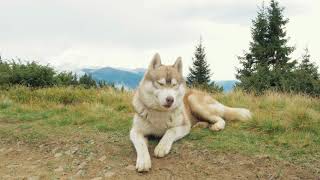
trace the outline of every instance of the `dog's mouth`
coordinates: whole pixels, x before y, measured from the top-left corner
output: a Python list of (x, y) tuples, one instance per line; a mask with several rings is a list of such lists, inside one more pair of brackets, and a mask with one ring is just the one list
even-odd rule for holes
[(173, 105), (171, 104), (166, 104), (162, 106), (166, 108), (168, 109)]

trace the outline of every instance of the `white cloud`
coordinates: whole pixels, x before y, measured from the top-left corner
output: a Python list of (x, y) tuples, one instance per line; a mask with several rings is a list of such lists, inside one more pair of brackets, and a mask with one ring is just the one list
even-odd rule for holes
[[(95, 0), (91, 1), (77, 0), (54, 1), (44, 0), (34, 0), (26, 1), (13, 0), (9, 1), (0, 1), (0, 27), (2, 27), (0, 35), (0, 53), (5, 57), (17, 57), (49, 63), (61, 69), (77, 69), (82, 67), (103, 66), (126, 67), (124, 68), (146, 67), (155, 52), (160, 52), (164, 63), (173, 63), (177, 56), (182, 56), (184, 61), (184, 71), (187, 73), (195, 46), (201, 34), (203, 37), (208, 59), (212, 69), (214, 79), (234, 79), (235, 67), (239, 66), (236, 56), (241, 55), (244, 50), (249, 48), (251, 19), (255, 18), (257, 6), (263, 1), (257, 0), (244, 0), (240, 1), (234, 0), (219, 1), (213, 0), (190, 0), (186, 1), (178, 0), (148, 1), (139, 0), (135, 1), (122, 0), (116, 1), (105, 1)], [(315, 0), (284, 0), (279, 2), (286, 7), (285, 15), (290, 18), (287, 30), (291, 38), (290, 43), (296, 46), (298, 50), (292, 55), (295, 59), (300, 56), (305, 45), (309, 47), (313, 59), (320, 65), (320, 52), (318, 48), (320, 25), (316, 23), (320, 16), (320, 3)]]

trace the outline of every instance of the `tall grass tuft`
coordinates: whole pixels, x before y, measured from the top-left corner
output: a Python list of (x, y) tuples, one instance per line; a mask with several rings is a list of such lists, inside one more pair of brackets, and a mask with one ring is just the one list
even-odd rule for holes
[(0, 98), (0, 109), (4, 109), (8, 108), (13, 105), (13, 101), (7, 97), (4, 97)]

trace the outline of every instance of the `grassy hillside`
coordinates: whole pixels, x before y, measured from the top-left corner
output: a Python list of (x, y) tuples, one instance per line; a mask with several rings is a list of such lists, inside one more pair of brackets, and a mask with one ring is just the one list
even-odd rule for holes
[[(131, 124), (133, 113), (130, 102), (132, 93), (117, 91), (110, 89), (53, 88), (33, 90), (23, 87), (16, 87), (7, 91), (3, 90), (0, 93), (0, 142), (4, 147), (12, 144), (21, 143), (29, 147), (39, 147), (44, 145), (54, 149), (56, 145), (51, 144), (79, 144), (79, 156), (88, 157), (93, 152), (97, 154), (106, 153), (105, 149), (98, 152), (99, 148), (116, 148), (118, 151), (110, 150), (113, 154), (110, 161), (115, 161), (124, 156), (129, 157), (127, 164), (122, 166), (133, 164), (135, 160), (134, 150), (129, 141), (128, 134)], [(176, 156), (183, 151), (182, 147), (193, 150), (200, 150), (215, 154), (230, 154), (248, 157), (263, 157), (271, 160), (288, 163), (306, 169), (315, 177), (320, 175), (320, 100), (303, 95), (281, 94), (271, 92), (261, 96), (255, 96), (238, 91), (228, 94), (215, 94), (211, 95), (228, 106), (248, 107), (253, 113), (253, 119), (247, 123), (233, 122), (227, 122), (226, 130), (219, 132), (212, 132), (206, 129), (193, 129), (190, 135), (176, 144), (170, 156)], [(48, 167), (51, 174), (56, 174), (54, 165), (49, 163)], [(78, 170), (69, 169), (64, 167), (67, 173), (73, 173)], [(155, 145), (158, 140), (151, 140), (151, 146)], [(96, 146), (91, 143), (92, 138), (96, 142)], [(59, 148), (64, 149), (67, 145)]]

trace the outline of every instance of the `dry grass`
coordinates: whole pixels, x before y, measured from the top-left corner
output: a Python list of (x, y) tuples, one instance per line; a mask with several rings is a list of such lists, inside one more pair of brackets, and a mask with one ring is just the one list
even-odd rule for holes
[[(291, 94), (281, 94), (273, 92), (269, 92), (261, 96), (256, 96), (237, 91), (229, 94), (212, 94), (216, 99), (229, 106), (245, 107), (250, 109), (254, 115), (252, 120), (246, 123), (228, 122), (225, 130), (221, 132), (213, 132), (203, 129), (194, 129), (190, 135), (178, 143), (191, 142), (195, 148), (205, 148), (212, 151), (238, 153), (253, 156), (266, 156), (295, 163), (303, 164), (318, 172), (320, 167), (320, 100), (303, 95)], [(17, 87), (9, 90), (0, 92), (0, 138), (2, 142), (22, 141), (32, 144), (39, 144), (52, 138), (72, 136), (75, 131), (84, 134), (88, 132), (94, 132), (106, 134), (113, 137), (113, 141), (129, 143), (128, 134), (131, 124), (133, 112), (130, 101), (133, 93), (117, 91), (113, 89), (93, 89), (67, 88), (53, 88), (33, 90), (23, 87)]]

